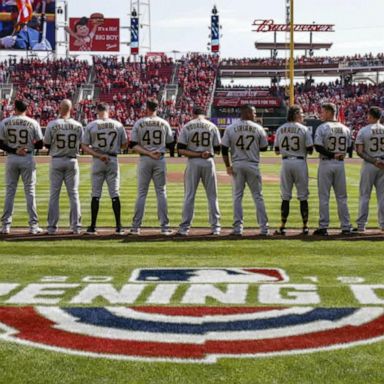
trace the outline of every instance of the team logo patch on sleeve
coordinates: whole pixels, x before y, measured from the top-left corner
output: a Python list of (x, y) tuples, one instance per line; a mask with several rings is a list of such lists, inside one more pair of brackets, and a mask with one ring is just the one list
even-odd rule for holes
[(21, 344), (70, 354), (126, 360), (189, 362), (214, 362), (223, 357), (261, 357), (277, 355), (302, 353), (351, 347), (355, 345), (366, 344), (384, 339), (384, 307), (347, 308), (279, 307), (145, 307), (66, 308), (62, 307), (0, 307), (0, 340), (16, 342)]
[(192, 283), (269, 283), (287, 282), (288, 278), (283, 270), (276, 268), (189, 268), (147, 268), (143, 269), (137, 269), (133, 271), (130, 282), (154, 282), (159, 283), (163, 282)]

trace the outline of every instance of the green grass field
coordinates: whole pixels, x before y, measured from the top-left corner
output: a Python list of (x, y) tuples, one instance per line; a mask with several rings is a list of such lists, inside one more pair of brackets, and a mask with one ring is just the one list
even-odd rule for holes
[[(265, 181), (263, 187), (266, 205), (271, 227), (279, 226), (280, 220), (280, 194), (278, 181), (280, 165), (278, 161), (276, 164), (262, 164), (261, 168)], [(136, 195), (136, 164), (121, 164), (121, 194), (123, 225), (129, 227), (132, 219)], [(46, 225), (47, 209), (49, 197), (49, 164), (38, 164), (38, 180), (36, 194), (41, 227)], [(177, 182), (168, 182), (168, 192), (169, 214), (172, 226), (177, 227), (181, 219), (181, 214), (183, 199), (183, 184), (181, 180)], [(347, 163), (347, 176), (350, 212), (352, 222), (356, 219), (358, 207), (358, 190), (360, 166), (359, 162)], [(90, 164), (81, 164), (81, 175), (80, 196), (82, 205), (83, 225), (89, 224), (90, 216)], [(230, 227), (232, 223), (232, 204), (230, 179), (224, 182), (219, 183), (219, 200), (223, 227)], [(316, 164), (310, 164), (310, 227), (316, 227), (318, 218), (318, 202), (317, 195)], [(201, 184), (196, 198), (194, 226), (199, 227), (208, 227), (207, 201)], [(114, 222), (111, 203), (105, 186), (101, 203), (98, 225), (104, 227), (114, 226)], [(25, 203), (22, 186), (20, 184), (15, 203), (14, 226), (27, 226), (27, 221), (25, 215)], [(143, 226), (158, 226), (155, 195), (152, 187), (149, 193)], [(248, 191), (244, 197), (244, 215), (245, 225), (249, 227), (256, 227), (255, 212), (253, 202)], [(299, 203), (293, 198), (288, 226), (294, 228), (301, 228), (301, 220), (299, 212)], [(62, 208), (60, 226), (68, 227), (69, 204), (64, 188), (62, 192), (61, 204)], [(339, 224), (337, 219), (335, 198), (331, 198), (331, 227), (339, 228)], [(376, 200), (374, 195), (371, 202), (371, 214), (369, 226), (377, 228), (376, 209)], [(168, 164), (168, 172), (173, 175), (177, 174), (182, 175), (185, 164)], [(225, 168), (219, 160), (217, 168), (219, 174), (225, 175)], [(5, 188), (0, 188), (0, 205), (4, 201)], [(0, 180), (4, 180), (4, 166), (0, 166)], [(266, 157), (274, 157), (269, 152)]]
[[(112, 276), (114, 286), (119, 287), (127, 283), (132, 271), (137, 268), (152, 267), (257, 267), (280, 268), (286, 271), (292, 284), (311, 284), (310, 278), (317, 277), (318, 294), (321, 299), (314, 307), (363, 307), (340, 277), (362, 277), (365, 284), (384, 284), (384, 267), (382, 241), (333, 241), (267, 240), (172, 242), (126, 242), (122, 239), (110, 241), (26, 241), (20, 242), (0, 241), (0, 283), (19, 283), (21, 287), (38, 282), (45, 276), (68, 276), (68, 283), (78, 283), (78, 288), (65, 292), (59, 305), (63, 307), (71, 306), (72, 297), (87, 284), (81, 281), (85, 276)], [(261, 358), (224, 358), (213, 364), (161, 363), (119, 361), (76, 356), (5, 342), (0, 340), (0, 383), (130, 383), (134, 384), (159, 383), (175, 384), (190, 383), (296, 383), (384, 383), (383, 357), (384, 341), (340, 350)], [(277, 180), (280, 164), (264, 164), (261, 171), (269, 181), (264, 183), (264, 192), (271, 227), (279, 226), (279, 186)], [(123, 164), (121, 168), (121, 190), (124, 224), (129, 227), (136, 194), (136, 167), (132, 164)], [(180, 220), (184, 186), (180, 181), (167, 183), (171, 224), (176, 227)], [(39, 164), (37, 196), (41, 225), (45, 226), (48, 198), (48, 165)], [(356, 218), (358, 201), (359, 163), (347, 164), (350, 209), (352, 221)], [(219, 186), (222, 226), (230, 226), (232, 221), (231, 185), (223, 181)], [(81, 164), (81, 197), (84, 226), (89, 222), (90, 183), (89, 165)], [(310, 227), (317, 227), (316, 164), (310, 166), (311, 210)], [(204, 193), (200, 188), (197, 199), (194, 226), (207, 227), (207, 206)], [(27, 226), (23, 193), (20, 185), (15, 206), (14, 226)], [(114, 226), (110, 201), (105, 191), (100, 213), (99, 226)], [(157, 226), (156, 202), (151, 188), (144, 226)], [(256, 227), (253, 204), (248, 192), (244, 199), (245, 224), (249, 227)], [(251, 285), (246, 298), (246, 306), (263, 306), (258, 297), (258, 285)], [(301, 228), (298, 204), (293, 201), (289, 227)], [(182, 306), (181, 300), (188, 286), (180, 285), (169, 305)], [(68, 202), (63, 193), (61, 226), (67, 227)], [(152, 288), (146, 287), (134, 305), (146, 305)], [(372, 198), (370, 227), (377, 228), (375, 200)], [(174, 174), (183, 172), (183, 164), (169, 164), (168, 171)], [(88, 305), (94, 307), (110, 305), (106, 300), (98, 298)], [(0, 308), (8, 305), (12, 293), (0, 296)], [(338, 227), (334, 201), (332, 201), (332, 227)], [(220, 306), (220, 302), (210, 299), (205, 305)], [(4, 178), (4, 166), (0, 164), (0, 179)], [(4, 197), (4, 188), (0, 188), (0, 205)], [(223, 165), (217, 168), (223, 173)], [(380, 298), (384, 297), (381, 289)]]

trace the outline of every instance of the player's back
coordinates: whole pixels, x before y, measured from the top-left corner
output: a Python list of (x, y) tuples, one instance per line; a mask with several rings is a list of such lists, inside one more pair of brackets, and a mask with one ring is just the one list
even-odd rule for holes
[(124, 129), (121, 123), (116, 120), (109, 118), (104, 119), (99, 119), (95, 120), (87, 125), (84, 133), (83, 144), (91, 145), (93, 149), (98, 150), (105, 153), (112, 154), (119, 154), (121, 146), (126, 140), (126, 134)]
[(369, 156), (377, 158), (384, 158), (384, 125), (378, 123), (375, 124), (370, 124), (360, 129), (356, 139), (356, 144), (364, 144), (364, 150)]
[(317, 128), (315, 135), (315, 145), (319, 145), (324, 147), (328, 151), (334, 153), (346, 153), (348, 149), (351, 145), (351, 133), (350, 129), (343, 124), (339, 122), (334, 121), (330, 121), (322, 124)]
[(307, 148), (313, 146), (313, 142), (311, 133), (307, 127), (302, 124), (295, 122), (287, 122), (278, 128), (276, 132), (275, 143), (275, 147), (277, 147), (282, 157), (307, 157)]
[(78, 153), (83, 131), (82, 125), (78, 122), (71, 118), (67, 119), (60, 118), (50, 122), (48, 125), (45, 133), (44, 142), (50, 145), (50, 153), (52, 157), (76, 157), (77, 153)]
[(263, 127), (253, 121), (247, 120), (241, 120), (229, 126), (226, 130), (223, 139), (223, 145), (227, 146), (231, 151), (232, 162), (246, 161), (258, 163), (260, 159), (260, 148), (265, 148), (268, 144), (267, 136)]
[(214, 152), (214, 147), (219, 146), (221, 142), (219, 132), (217, 127), (212, 123), (208, 120), (204, 118), (197, 118), (187, 123), (182, 129), (179, 138), (179, 143), (185, 144), (189, 150), (200, 152), (208, 151), (212, 153)]
[(173, 135), (169, 123), (165, 120), (157, 116), (149, 116), (141, 119), (136, 122), (132, 130), (131, 141), (136, 142), (141, 146), (147, 150), (152, 152), (154, 151), (158, 151), (162, 153), (166, 153), (166, 145), (173, 142)]
[(24, 147), (31, 152), (34, 150), (34, 143), (37, 141), (42, 140), (42, 136), (40, 127), (37, 121), (26, 116), (19, 116), (15, 115), (5, 119), (1, 123), (0, 134), (0, 138), (11, 148), (16, 149), (20, 147)]

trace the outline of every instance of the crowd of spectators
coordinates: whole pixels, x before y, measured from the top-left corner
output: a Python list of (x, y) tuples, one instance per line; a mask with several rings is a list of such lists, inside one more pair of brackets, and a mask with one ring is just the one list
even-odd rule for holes
[[(82, 84), (86, 83), (89, 75), (90, 67), (87, 62), (74, 59), (62, 59), (51, 61), (43, 61), (36, 59), (21, 59), (19, 62), (9, 67), (10, 80), (17, 88), (16, 98), (26, 99), (29, 103), (27, 114), (33, 116), (43, 127), (53, 118), (57, 115), (58, 105), (63, 98), (73, 99), (77, 90)], [(10, 107), (3, 112), (4, 117), (8, 116), (12, 111)]]
[(321, 83), (317, 85), (307, 86), (300, 84), (295, 86), (295, 102), (301, 105), (305, 113), (310, 116), (316, 117), (320, 117), (320, 107), (323, 102), (332, 102), (336, 104), (338, 108), (339, 120), (343, 122), (352, 129), (357, 132), (362, 126), (366, 125), (366, 115), (370, 106), (378, 106), (384, 109), (384, 83), (380, 83), (376, 85), (363, 83), (355, 84), (343, 85), (338, 81), (330, 83)]
[[(208, 111), (220, 63), (218, 56), (199, 54), (188, 54), (175, 63), (165, 56), (160, 56), (153, 60), (143, 60), (137, 63), (123, 60), (116, 57), (103, 57), (94, 59), (94, 72), (89, 62), (72, 59), (60, 59), (52, 61), (43, 61), (36, 59), (22, 59), (18, 62), (0, 62), (0, 83), (11, 82), (17, 91), (16, 98), (28, 99), (29, 105), (28, 114), (38, 120), (43, 127), (48, 121), (56, 116), (59, 102), (64, 98), (75, 100), (76, 93), (81, 85), (89, 82), (94, 84), (96, 91), (94, 99), (81, 101), (77, 108), (76, 117), (86, 123), (95, 118), (95, 108), (98, 101), (104, 101), (110, 103), (111, 115), (127, 126), (132, 126), (136, 120), (143, 116), (146, 100), (151, 97), (160, 100), (159, 115), (167, 119), (173, 128), (179, 128), (191, 119), (193, 106), (198, 105)], [(295, 90), (296, 102), (301, 105), (307, 115), (319, 116), (319, 106), (326, 101), (334, 102), (338, 106), (340, 119), (355, 130), (359, 129), (365, 122), (366, 112), (371, 105), (376, 105), (384, 108), (384, 83), (376, 85), (360, 84), (346, 84), (336, 81), (332, 83), (308, 84), (297, 84)], [(306, 58), (306, 60), (341, 61), (368, 63), (379, 60), (384, 62), (384, 54), (376, 55), (359, 55), (340, 58)], [(268, 91), (269, 96), (285, 98), (285, 88), (274, 86), (269, 88), (263, 87), (243, 87), (234, 89), (253, 91)], [(173, 83), (178, 84), (178, 94), (170, 100), (162, 101), (161, 93), (166, 85), (170, 83), (174, 75)], [(1, 111), (4, 118), (12, 114), (12, 107), (6, 98), (1, 101)], [(244, 64), (257, 62), (264, 63), (272, 59), (228, 59), (227, 63), (240, 62)], [(219, 80), (216, 85), (221, 86)]]
[(192, 110), (194, 105), (198, 105), (207, 111), (212, 98), (212, 93), (216, 79), (219, 62), (218, 56), (198, 54), (189, 54), (181, 58), (177, 75), (179, 90), (179, 97), (175, 100), (168, 101), (163, 107), (163, 114), (170, 122), (171, 126), (176, 127), (180, 127), (192, 118)]
[[(351, 56), (300, 56), (295, 58), (295, 65), (302, 66), (309, 65), (307, 66), (320, 65), (329, 65), (331, 64), (339, 66), (372, 66), (377, 65), (384, 66), (384, 54), (382, 53), (376, 55), (370, 54), (362, 55), (358, 54)], [(253, 67), (258, 66), (263, 67), (267, 66), (276, 67), (283, 67), (287, 66), (288, 57), (284, 58), (233, 58), (223, 59), (221, 62), (221, 66), (245, 66), (243, 67), (251, 66)]]
[[(155, 61), (150, 61), (135, 63), (121, 60), (116, 57), (112, 57), (98, 58), (94, 59), (95, 79), (95, 85), (99, 88), (100, 92), (98, 99), (110, 104), (111, 111), (111, 116), (117, 119), (126, 125), (131, 125), (139, 118), (143, 116), (146, 98), (154, 98), (158, 99), (160, 91), (171, 81), (174, 65), (171, 59), (164, 56)], [(94, 118), (94, 114), (96, 102), (92, 100), (84, 100), (80, 103), (83, 120), (86, 122)]]

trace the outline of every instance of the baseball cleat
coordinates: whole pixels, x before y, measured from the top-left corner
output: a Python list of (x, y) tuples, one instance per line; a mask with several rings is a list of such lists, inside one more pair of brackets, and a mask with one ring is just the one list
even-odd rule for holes
[(221, 230), (219, 229), (215, 229), (211, 231), (211, 235), (215, 236), (219, 236), (221, 234)]
[(243, 232), (241, 231), (232, 230), (230, 233), (231, 236), (243, 236)]
[(174, 232), (170, 229), (161, 229), (161, 235), (165, 236), (169, 236), (173, 235)]
[(46, 233), (48, 235), (56, 235), (57, 233), (57, 231), (53, 231), (47, 230)]
[(286, 229), (284, 228), (280, 228), (278, 229), (273, 233), (276, 235), (281, 235), (285, 236), (286, 234)]
[(125, 230), (121, 227), (116, 227), (115, 232), (116, 235), (125, 235)]
[(328, 230), (325, 228), (320, 228), (316, 229), (313, 233), (313, 235), (320, 236), (328, 236)]
[(96, 235), (97, 233), (96, 228), (91, 226), (87, 228), (86, 233), (86, 234), (91, 235)]
[(71, 233), (72, 234), (76, 235), (80, 235), (82, 233), (81, 230), (82, 229), (74, 229), (76, 230), (72, 230)]
[(188, 236), (189, 232), (184, 230), (178, 230), (176, 234), (176, 236), (184, 236), (184, 237)]
[(138, 228), (131, 228), (128, 233), (130, 235), (140, 235), (140, 229)]
[(8, 227), (2, 227), (1, 232), (0, 230), (0, 234), (9, 234), (10, 232), (10, 228)]
[(340, 234), (343, 235), (349, 235), (353, 234), (353, 233), (352, 229), (345, 229), (341, 231)]
[(33, 226), (35, 227), (30, 227), (29, 232), (29, 234), (35, 235), (40, 234), (44, 232), (43, 229), (37, 226)]
[(365, 228), (361, 228), (357, 227), (358, 228), (354, 228), (353, 227), (352, 232), (357, 233), (363, 233), (365, 232)]
[(308, 235), (309, 233), (309, 228), (307, 227), (303, 227), (302, 231), (302, 235)]
[(268, 231), (262, 231), (264, 232), (260, 232), (259, 236), (266, 237), (272, 236), (272, 234)]

